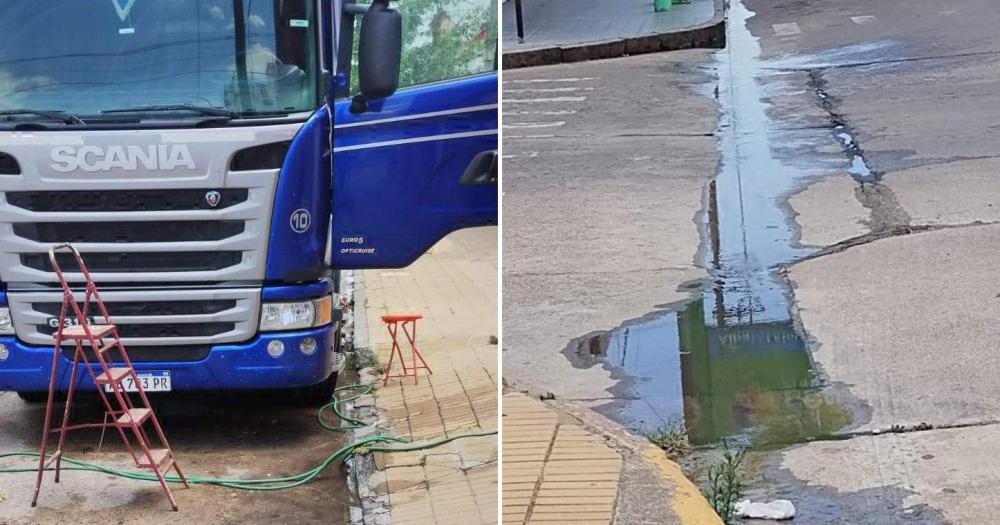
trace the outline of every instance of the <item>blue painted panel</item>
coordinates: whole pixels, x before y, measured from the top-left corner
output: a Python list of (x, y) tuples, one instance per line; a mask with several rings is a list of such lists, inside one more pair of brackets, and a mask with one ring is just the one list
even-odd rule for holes
[(333, 288), (332, 279), (325, 278), (316, 282), (290, 285), (266, 286), (262, 289), (261, 298), (263, 302), (289, 301), (304, 300), (317, 298), (332, 292)]
[[(133, 363), (137, 371), (170, 370), (173, 390), (248, 389), (282, 388), (312, 385), (327, 379), (333, 368), (333, 325), (308, 330), (262, 334), (248, 342), (213, 346), (207, 358), (192, 362), (151, 362)], [(0, 362), (0, 391), (47, 391), (52, 361), (53, 348), (22, 344), (17, 338), (4, 336), (0, 340), (9, 350), (9, 359)], [(68, 386), (72, 360), (62, 356), (59, 361), (59, 388), (64, 391)], [(321, 350), (309, 356), (302, 354), (298, 347), (304, 337), (313, 337)], [(266, 353), (267, 345), (274, 340), (281, 340), (287, 346), (284, 354), (277, 359)], [(94, 388), (89, 374), (81, 368), (77, 388), (83, 390)]]
[(332, 250), (333, 268), (347, 269), (403, 267), (411, 263), (446, 234), (461, 228), (497, 223), (498, 189), (496, 185), (461, 186), (458, 182), (474, 157), (481, 152), (497, 150), (497, 114), (498, 80), (494, 73), (402, 90), (387, 99), (372, 104), (372, 110), (361, 115), (350, 114), (348, 100), (338, 101), (335, 107)]
[[(265, 274), (268, 281), (298, 282), (316, 280), (327, 268), (325, 257), (329, 230), (330, 199), (329, 114), (325, 105), (307, 121), (294, 139), (283, 164), (276, 191), (269, 242), (267, 265)], [(309, 227), (300, 232), (293, 228), (292, 218), (299, 210), (299, 218), (304, 214), (309, 216)]]

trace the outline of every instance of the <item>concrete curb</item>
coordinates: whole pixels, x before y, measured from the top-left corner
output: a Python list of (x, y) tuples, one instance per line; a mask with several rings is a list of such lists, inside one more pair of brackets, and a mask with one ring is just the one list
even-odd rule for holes
[(722, 521), (714, 511), (697, 486), (686, 477), (679, 465), (670, 459), (663, 450), (650, 443), (643, 437), (634, 435), (617, 423), (590, 409), (571, 402), (557, 400), (544, 402), (548, 406), (577, 419), (589, 431), (601, 435), (611, 444), (622, 450), (629, 452), (652, 468), (662, 481), (672, 488), (673, 493), (668, 505), (675, 515), (681, 525), (723, 525)]
[(529, 50), (504, 52), (502, 56), (502, 69), (510, 69), (621, 57), (631, 55), (695, 48), (722, 49), (726, 46), (725, 0), (716, 0), (715, 15), (707, 23), (675, 31), (614, 40), (566, 46), (559, 46)]

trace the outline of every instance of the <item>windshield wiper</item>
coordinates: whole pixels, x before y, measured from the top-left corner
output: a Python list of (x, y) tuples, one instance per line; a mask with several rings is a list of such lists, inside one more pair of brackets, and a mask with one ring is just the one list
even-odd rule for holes
[(170, 105), (152, 105), (130, 108), (102, 110), (101, 114), (126, 113), (170, 112), (173, 111), (188, 111), (198, 113), (205, 116), (218, 117), (224, 117), (230, 119), (241, 118), (236, 112), (224, 109), (186, 104), (174, 104)]
[(61, 122), (65, 124), (86, 125), (86, 123), (77, 116), (64, 113), (60, 111), (50, 111), (27, 109), (13, 109), (0, 111), (0, 116), (7, 116), (30, 115), (38, 116)]

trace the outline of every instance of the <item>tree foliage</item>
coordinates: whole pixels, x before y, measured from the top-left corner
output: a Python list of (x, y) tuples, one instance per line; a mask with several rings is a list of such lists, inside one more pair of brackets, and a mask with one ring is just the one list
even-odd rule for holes
[[(404, 87), (454, 78), (495, 69), (498, 32), (496, 0), (401, 0), (395, 7), (401, 12), (403, 19), (403, 45), (400, 73), (400, 86)], [(352, 77), (352, 93), (356, 92), (357, 86), (356, 63)], [(354, 38), (354, 56), (356, 62), (358, 38)], [(355, 35), (360, 29), (360, 16), (356, 22)]]

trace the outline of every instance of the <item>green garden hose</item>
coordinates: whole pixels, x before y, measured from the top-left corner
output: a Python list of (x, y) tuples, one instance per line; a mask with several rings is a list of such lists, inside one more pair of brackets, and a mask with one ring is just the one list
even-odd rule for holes
[[(431, 449), (462, 438), (496, 435), (496, 430), (456, 435), (432, 442), (410, 444), (405, 438), (381, 434), (369, 436), (354, 441), (337, 450), (315, 467), (297, 475), (279, 478), (257, 479), (224, 479), (189, 476), (187, 480), (192, 484), (214, 485), (234, 489), (253, 491), (269, 491), (290, 489), (308, 483), (334, 462), (344, 460), (353, 455), (361, 455), (371, 452), (395, 452)], [(316, 417), (319, 425), (328, 430), (338, 432), (365, 427), (364, 422), (344, 415), (339, 410), (340, 404), (352, 401), (371, 392), (371, 386), (354, 384), (336, 388), (332, 401), (318, 409)], [(156, 476), (148, 473), (116, 469), (66, 457), (61, 460), (71, 465), (60, 469), (68, 471), (85, 471), (98, 472), (130, 479), (148, 481), (157, 481)], [(17, 457), (38, 458), (38, 452), (0, 453), (0, 459)], [(345, 424), (338, 426), (328, 425), (323, 416), (329, 409)], [(0, 474), (37, 472), (37, 468), (0, 468)], [(166, 482), (181, 483), (179, 476), (165, 476)], [(338, 399), (337, 392), (350, 391), (358, 393)], [(408, 443), (404, 446), (385, 446), (389, 443)], [(52, 466), (46, 470), (55, 470)]]

